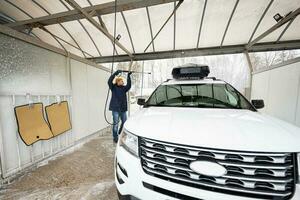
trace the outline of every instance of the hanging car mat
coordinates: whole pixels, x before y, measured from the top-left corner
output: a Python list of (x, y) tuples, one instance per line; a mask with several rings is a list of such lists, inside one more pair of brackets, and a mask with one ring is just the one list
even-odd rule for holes
[(49, 139), (53, 137), (53, 135), (45, 119), (44, 120), (43, 105), (42, 103), (35, 103), (33, 104), (29, 104), (15, 107), (14, 109), (18, 127), (18, 131), (20, 135), (21, 138), (26, 145), (31, 145), (39, 140), (45, 140)]
[(63, 101), (59, 103), (55, 103), (45, 107), (46, 113), (47, 118), (50, 126), (50, 128), (54, 136), (56, 136), (65, 132), (71, 129), (70, 114), (69, 115), (68, 103), (67, 101)]

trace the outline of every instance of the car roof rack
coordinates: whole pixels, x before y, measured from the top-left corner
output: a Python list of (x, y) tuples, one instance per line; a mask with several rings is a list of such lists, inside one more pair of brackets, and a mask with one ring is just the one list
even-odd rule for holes
[(215, 77), (207, 77), (204, 79), (210, 79), (215, 80), (213, 81), (220, 80)]
[(176, 67), (174, 67), (172, 71), (172, 75), (174, 79), (184, 80), (195, 79), (195, 80), (199, 79), (203, 79), (207, 77), (209, 75), (210, 71), (209, 66), (207, 65), (203, 65), (197, 64), (190, 63)]

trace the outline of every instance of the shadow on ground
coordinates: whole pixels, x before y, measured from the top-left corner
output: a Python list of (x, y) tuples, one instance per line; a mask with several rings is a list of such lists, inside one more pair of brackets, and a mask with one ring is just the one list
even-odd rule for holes
[(69, 154), (61, 156), (56, 159), (51, 161), (46, 165), (42, 166), (31, 172), (27, 173), (11, 184), (1, 190), (0, 191), (0, 199), (13, 199), (26, 200), (39, 199), (54, 200), (58, 199), (63, 200), (75, 200), (79, 199), (86, 200), (118, 200), (114, 183), (113, 169), (113, 165), (115, 145), (113, 143), (110, 135), (105, 135), (92, 140), (87, 143), (77, 150)]

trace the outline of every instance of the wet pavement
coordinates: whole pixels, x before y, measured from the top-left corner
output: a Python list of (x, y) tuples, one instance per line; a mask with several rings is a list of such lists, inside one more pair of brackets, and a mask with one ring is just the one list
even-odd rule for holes
[(40, 199), (53, 200), (59, 199), (60, 200), (78, 199), (85, 200), (118, 200), (114, 183), (113, 168), (115, 146), (109, 133), (107, 133), (103, 136), (100, 136), (88, 142), (78, 149), (71, 153), (58, 157), (54, 160), (49, 161), (49, 163), (23, 175), (16, 180), (11, 184), (0, 190), (0, 199), (36, 200)]

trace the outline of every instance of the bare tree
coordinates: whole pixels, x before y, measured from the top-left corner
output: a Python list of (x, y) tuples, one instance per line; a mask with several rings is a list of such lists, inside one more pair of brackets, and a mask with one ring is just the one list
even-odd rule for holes
[(253, 63), (254, 70), (257, 70), (266, 68), (270, 68), (270, 66), (274, 65), (293, 58), (297, 57), (297, 54), (300, 54), (296, 51), (290, 50), (288, 51), (277, 51), (267, 52), (255, 53), (251, 53), (250, 56), (251, 60)]

